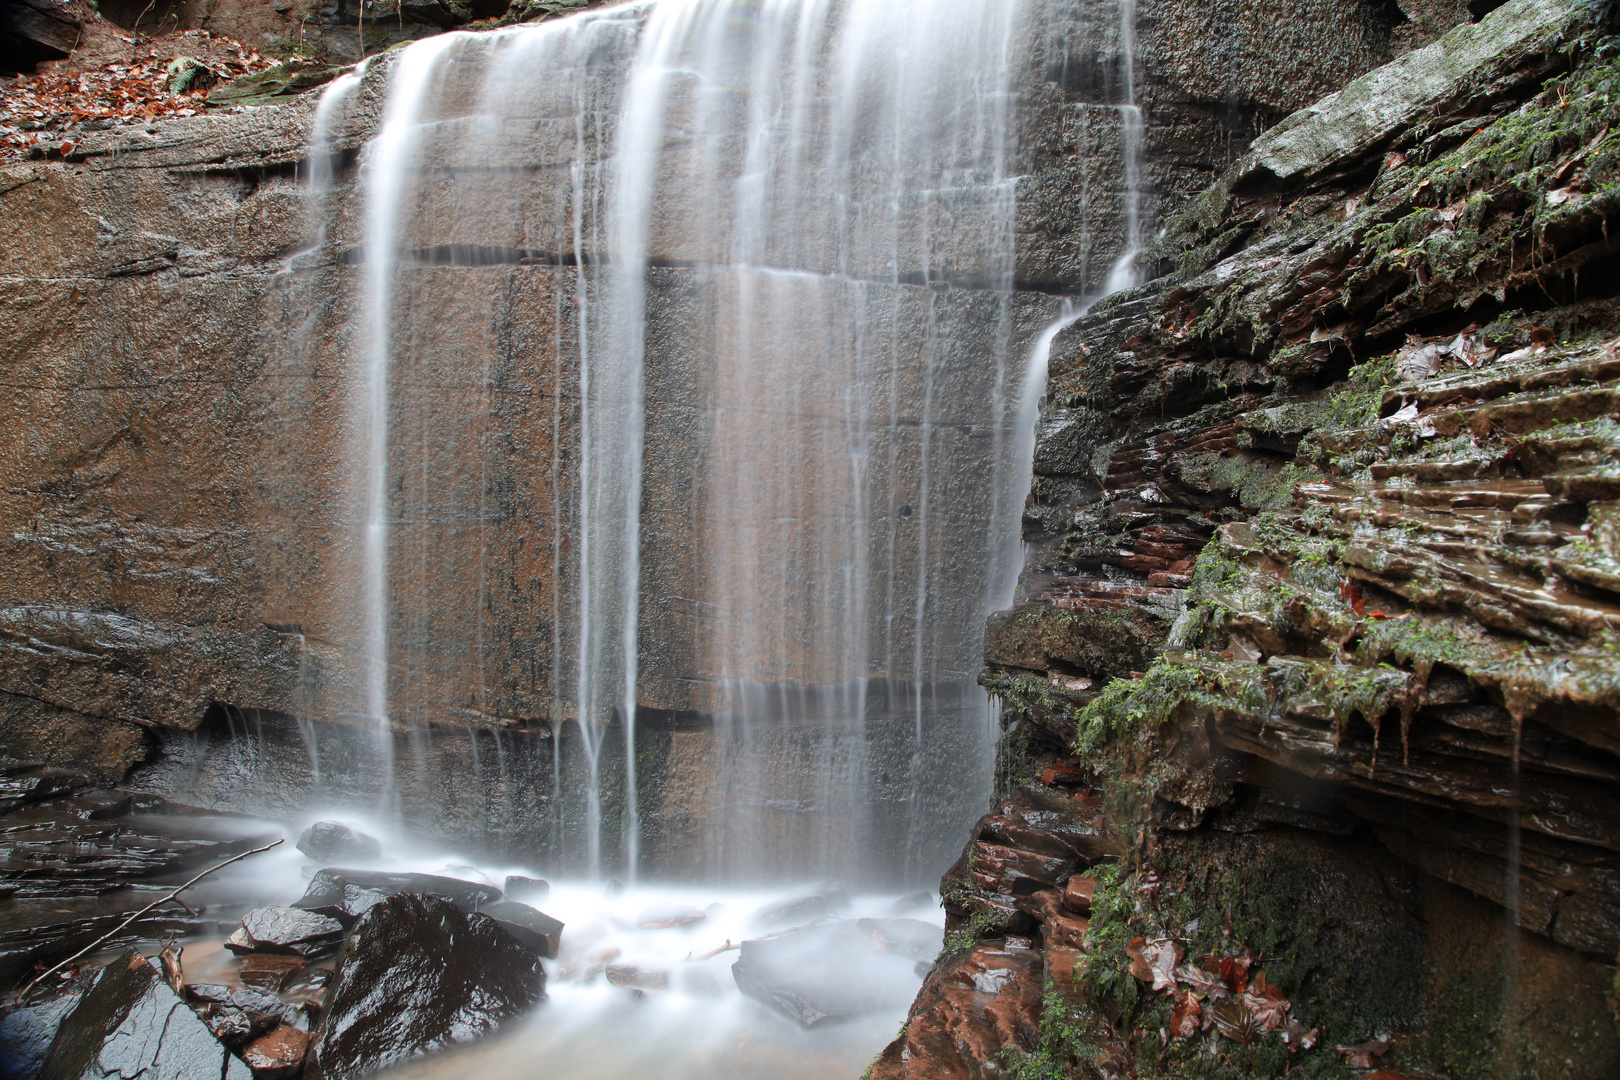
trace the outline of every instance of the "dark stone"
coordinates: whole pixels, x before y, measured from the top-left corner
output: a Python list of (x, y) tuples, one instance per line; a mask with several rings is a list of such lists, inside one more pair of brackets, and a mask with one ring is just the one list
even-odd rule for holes
[(543, 901), (549, 895), (550, 885), (546, 880), (517, 875), (510, 875), (505, 878), (505, 894), (508, 899), (528, 903)]
[(243, 928), (254, 951), (289, 953), (305, 957), (325, 955), (335, 950), (343, 935), (343, 924), (330, 916), (294, 907), (266, 906), (250, 912), (242, 918)]
[(304, 975), (309, 969), (308, 961), (301, 956), (270, 954), (266, 955), (251, 955), (244, 958), (239, 971), (239, 976), (244, 985), (274, 993), (283, 990), (296, 979)]
[(55, 1033), (64, 1017), (78, 1004), (80, 992), (69, 992), (29, 1007), (12, 1009), (0, 1017), (0, 1080), (36, 1080)]
[(304, 830), (296, 845), (299, 850), (313, 859), (324, 861), (374, 861), (382, 855), (381, 843), (375, 838), (339, 822), (319, 821)]
[(916, 919), (902, 918), (881, 919), (877, 918), (858, 919), (859, 930), (869, 935), (875, 947), (881, 951), (893, 953), (918, 961), (931, 961), (939, 954), (943, 941), (943, 931), (941, 927)]
[(832, 881), (823, 883), (812, 894), (793, 897), (762, 908), (753, 916), (752, 923), (767, 930), (795, 926), (818, 919), (844, 915), (849, 910), (849, 896), (841, 882)]
[(919, 987), (912, 960), (898, 954), (880, 951), (858, 921), (850, 920), (742, 942), (739, 959), (731, 968), (739, 990), (808, 1028), (824, 1022), (853, 1018), (907, 1004)]
[(553, 959), (557, 957), (564, 923), (528, 905), (507, 900), (489, 905), (481, 909), (482, 913), (494, 919), (512, 936), (539, 955)]
[(132, 796), (126, 792), (111, 790), (93, 790), (79, 793), (66, 803), (67, 807), (71, 813), (87, 821), (106, 820), (121, 817), (129, 813), (132, 808)]
[(105, 967), (55, 1033), (38, 1080), (80, 1080), (86, 1078), (137, 1076), (250, 1080), (251, 1071), (234, 1057), (161, 977), (155, 968), (133, 948)]
[(240, 1010), (255, 1020), (263, 1023), (265, 1031), (278, 1025), (305, 1026), (300, 1008), (254, 988), (233, 988), (218, 984), (187, 984), (187, 996), (195, 1003), (225, 1006)]
[(543, 1000), (545, 973), (538, 957), (485, 915), (464, 912), (452, 902), (433, 896), (400, 893), (373, 906), (358, 923), (344, 945), (310, 1063), (327, 1080), (351, 1080), (456, 1044), (476, 1039)]
[(277, 1027), (276, 1021), (269, 1018), (255, 1018), (239, 1008), (223, 1004), (207, 1004), (195, 1010), (197, 1014), (217, 1039), (233, 1050), (238, 1049), (253, 1039)]
[(35, 764), (25, 763), (0, 768), (0, 813), (9, 813), (31, 803), (40, 801), (88, 786), (91, 781), (85, 774), (71, 770), (50, 768)]
[(416, 893), (439, 897), (449, 901), (468, 913), (502, 898), (498, 889), (457, 879), (425, 874), (396, 873), (330, 868), (318, 871), (312, 879), (303, 897), (294, 903), (293, 907), (332, 917), (350, 926), (376, 904), (394, 895), (405, 893)]

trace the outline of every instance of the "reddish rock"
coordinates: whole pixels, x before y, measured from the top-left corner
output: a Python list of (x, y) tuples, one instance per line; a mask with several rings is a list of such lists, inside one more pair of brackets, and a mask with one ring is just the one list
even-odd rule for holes
[(1074, 912), (1081, 914), (1090, 914), (1096, 883), (1094, 878), (1081, 875), (1071, 877), (1064, 889), (1062, 899), (1064, 906)]
[(310, 1034), (285, 1024), (255, 1040), (243, 1049), (242, 1058), (252, 1071), (255, 1080), (282, 1080), (295, 1076), (302, 1067), (310, 1039)]
[(985, 942), (969, 952), (941, 962), (928, 976), (904, 1031), (880, 1054), (869, 1075), (875, 1080), (967, 1080), (981, 1076), (980, 1063), (992, 1061), (1009, 1046), (1025, 1052), (1035, 1047), (1041, 1016), (1044, 967), (1039, 953), (1029, 949), (1006, 948), (999, 942)]
[(299, 956), (290, 955), (260, 954), (247, 956), (242, 961), (239, 976), (244, 985), (261, 989), (276, 994), (309, 968), (308, 961)]

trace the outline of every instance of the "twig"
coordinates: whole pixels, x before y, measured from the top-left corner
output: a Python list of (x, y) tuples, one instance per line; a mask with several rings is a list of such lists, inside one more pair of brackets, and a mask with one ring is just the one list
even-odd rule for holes
[(728, 938), (726, 943), (703, 954), (695, 956), (689, 954), (686, 960), (690, 962), (695, 962), (705, 960), (713, 957), (723, 952), (738, 949), (740, 949), (740, 944), (733, 944)]
[(33, 979), (19, 992), (19, 999), (40, 982), (91, 951), (161, 904), (177, 899), (178, 894), (210, 874), (248, 856), (268, 850), (285, 842), (284, 837), (262, 847), (243, 852), (205, 870), (167, 894), (128, 917), (115, 928), (99, 937), (79, 951)]

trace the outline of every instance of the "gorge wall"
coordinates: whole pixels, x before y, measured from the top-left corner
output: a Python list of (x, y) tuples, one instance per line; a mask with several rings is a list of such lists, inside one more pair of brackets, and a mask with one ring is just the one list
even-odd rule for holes
[(1610, 1076), (1620, 1061), (1614, 988), (1620, 921), (1616, 871), (1617, 600), (1613, 528), (1616, 352), (1614, 40), (1595, 7), (1514, 2), (1285, 119), (1172, 220), (1155, 247), (1157, 278), (1100, 303), (1057, 337), (1024, 537), (1037, 549), (1019, 606), (989, 621), (983, 681), (1005, 705), (1000, 796), (941, 885), (952, 931), (904, 1030), (874, 1067), (872, 1076)]
[[(358, 149), (376, 132), (395, 53), (371, 63), (335, 117), (323, 160), (308, 158), (315, 93), (274, 105), (85, 134), (66, 153), (3, 166), (7, 217), (29, 225), (3, 255), (5, 362), (12, 371), (6, 463), (3, 698), (6, 747), (13, 756), (86, 769), (109, 782), (150, 757), (149, 782), (241, 801), (238, 754), (283, 777), (252, 797), (262, 806), (307, 798), (308, 740), (325, 749), (325, 782), (363, 792), (378, 767), (342, 733), (365, 720), (360, 561), (349, 458), (362, 382), (349, 341), (361, 316), (360, 220), (338, 214), (322, 259), (291, 260), (315, 240), (306, 179), (330, 165), (332, 206), (358, 208)], [(560, 674), (572, 645), (572, 490), (577, 462), (577, 312), (568, 295), (577, 266), (608, 254), (573, 245), (568, 220), (573, 189), (562, 163), (589, 169), (614, 102), (605, 77), (589, 100), (540, 100), (539, 135), (504, 172), (427, 154), (417, 174), (431, 194), (405, 228), (399, 296), (416, 366), (401, 370), (391, 416), (407, 514), (394, 540), (420, 556), (397, 567), (388, 663), (396, 761), (414, 817), (447, 834), (530, 844), (548, 816), (582, 817), (583, 803), (561, 810), (510, 793), (548, 790), (565, 802), (584, 763), (551, 746), (574, 697)], [(1351, 75), (1385, 60), (1427, 26), (1388, 4), (1247, 6), (1195, 16), (1172, 4), (1138, 3), (1131, 21), (1115, 5), (1034, 5), (1012, 49), (1018, 90), (1013, 352), (1020, 355), (1065, 295), (1096, 290), (1130, 240), (1223, 168), (1253, 133)], [(697, 643), (705, 632), (691, 602), (695, 520), (688, 404), (702, 393), (665, 327), (691, 321), (681, 292), (694, 256), (677, 231), (653, 249), (649, 427), (660, 442), (648, 456), (640, 644), (647, 786), (638, 798), (650, 831), (691, 836), (692, 806), (662, 802), (660, 776), (714, 761), (705, 718), (726, 708)], [(978, 650), (973, 607), (934, 613), (928, 632), (955, 636), (960, 660), (926, 708), (937, 717), (959, 707), (944, 685), (971, 680)], [(913, 672), (903, 667), (866, 673), (901, 686), (866, 697), (879, 737), (910, 738)], [(228, 4), (213, 6), (210, 27), (286, 39), (299, 18), (266, 30)], [(465, 73), (434, 89), (429, 105), (451, 119), (477, 89)], [(962, 348), (977, 348), (971, 280), (945, 286), (961, 310)], [(1140, 118), (1143, 169), (1126, 190), (1128, 125)], [(612, 65), (631, 41), (624, 34), (603, 53), (558, 61)], [(984, 522), (958, 519), (961, 543), (983, 544)], [(1129, 64), (1121, 26), (1137, 33)]]

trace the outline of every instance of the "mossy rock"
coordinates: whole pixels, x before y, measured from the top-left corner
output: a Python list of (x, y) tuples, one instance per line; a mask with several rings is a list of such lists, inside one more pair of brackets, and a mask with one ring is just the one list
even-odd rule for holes
[(328, 65), (317, 61), (294, 59), (256, 74), (246, 75), (211, 89), (206, 104), (212, 108), (277, 104), (329, 82), (349, 68), (344, 66)]

